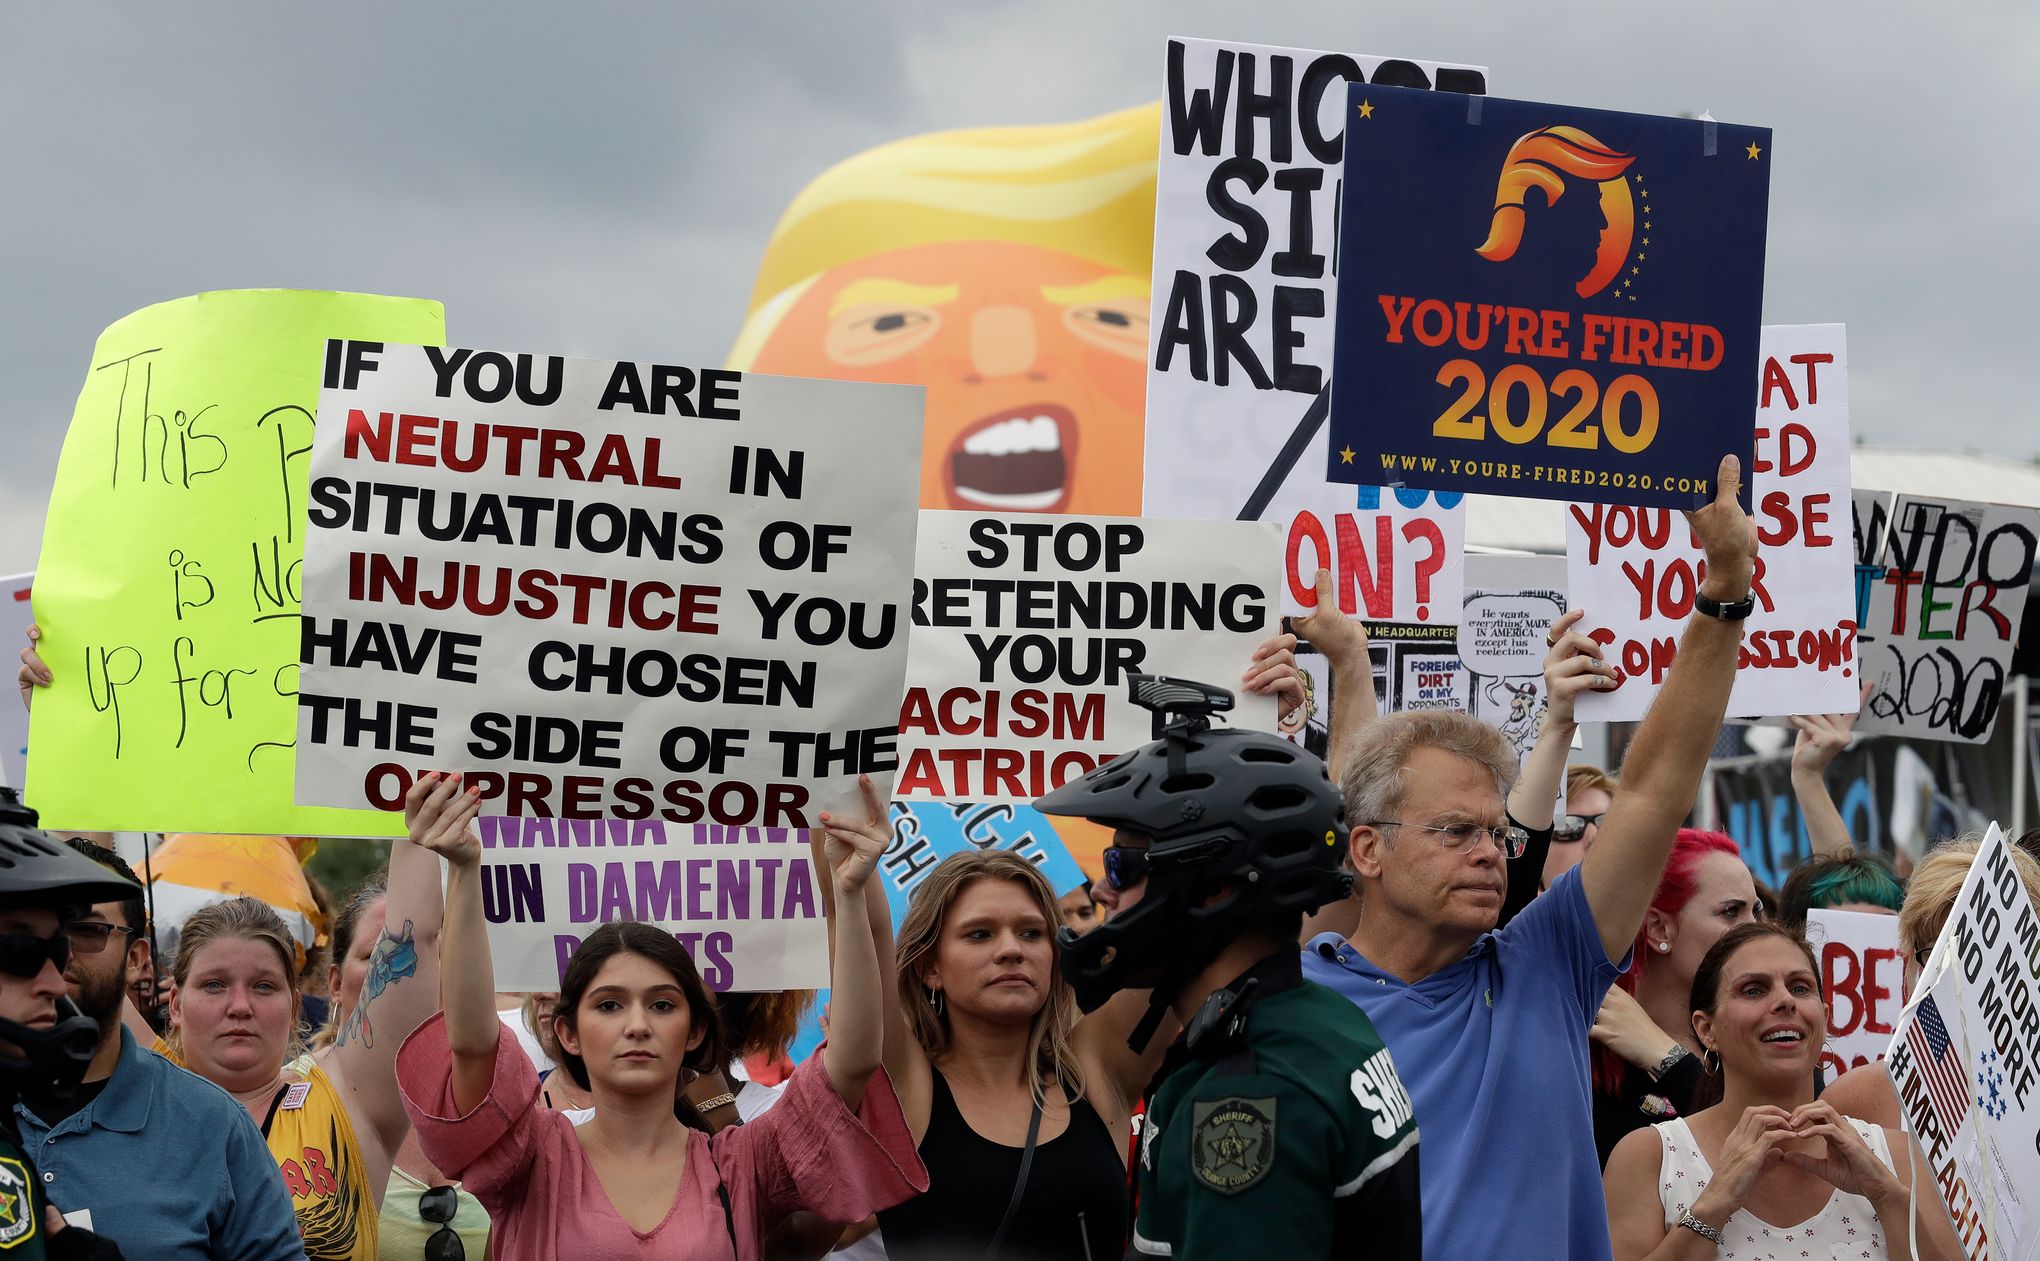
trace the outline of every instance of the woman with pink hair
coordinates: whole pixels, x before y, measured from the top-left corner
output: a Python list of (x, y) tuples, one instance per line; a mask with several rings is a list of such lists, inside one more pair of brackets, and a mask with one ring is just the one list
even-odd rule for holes
[(1603, 1165), (1621, 1137), (1646, 1125), (1691, 1113), (1708, 1074), (1701, 1061), (1701, 1048), (1691, 1027), (1689, 1005), (1694, 976), (1707, 952), (1733, 928), (1755, 921), (1758, 904), (1754, 881), (1733, 839), (1721, 833), (1681, 828), (1634, 946), (1629, 966), (1609, 990), (1591, 1035), (1597, 1047), (1593, 1069), (1595, 1134)]

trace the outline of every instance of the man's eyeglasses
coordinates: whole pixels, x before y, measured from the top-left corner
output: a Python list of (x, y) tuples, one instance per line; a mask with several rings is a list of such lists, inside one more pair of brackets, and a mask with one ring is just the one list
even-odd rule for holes
[(111, 935), (116, 932), (133, 935), (136, 930), (102, 921), (80, 920), (65, 924), (62, 931), (69, 939), (72, 952), (81, 955), (97, 954), (104, 949)]
[(1102, 851), (1106, 882), (1113, 890), (1123, 890), (1145, 879), (1150, 869), (1148, 848), (1142, 847), (1108, 846)]
[(1435, 826), (1392, 821), (1367, 821), (1366, 825), (1379, 828), (1402, 827), (1429, 832), (1437, 836), (1442, 847), (1453, 852), (1467, 849), (1484, 837), (1494, 842), (1505, 858), (1513, 859), (1522, 856), (1530, 838), (1526, 830), (1516, 826), (1486, 827), (1470, 823)]
[(72, 952), (72, 940), (62, 930), (48, 938), (25, 933), (0, 933), (0, 973), (31, 980), (39, 976), (45, 964), (53, 964), (60, 972), (66, 967)]
[(1554, 825), (1553, 836), (1554, 841), (1569, 843), (1581, 840), (1588, 826), (1597, 826), (1605, 816), (1606, 811), (1592, 815), (1568, 814), (1561, 816)]
[(420, 1195), (418, 1205), (419, 1216), (424, 1222), (438, 1225), (438, 1229), (427, 1239), (424, 1251), (425, 1261), (465, 1261), (464, 1243), (450, 1225), (458, 1209), (458, 1191), (453, 1186), (441, 1186), (428, 1189)]

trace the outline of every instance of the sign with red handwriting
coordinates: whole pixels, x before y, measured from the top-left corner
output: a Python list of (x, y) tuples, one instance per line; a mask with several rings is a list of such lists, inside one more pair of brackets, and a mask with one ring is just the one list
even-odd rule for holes
[(857, 776), (892, 772), (906, 646), (923, 394), (920, 388), (749, 375), (720, 369), (354, 342), (331, 344), (312, 455), (299, 699), (299, 800), (394, 810), (417, 772), (457, 769), (484, 792), (489, 814), (797, 829), (812, 826), (820, 809), (858, 810)]
[[(1855, 712), (1861, 698), (1855, 647), (1857, 624), (1850, 528), (1850, 438), (1844, 329), (1839, 325), (1765, 327), (1763, 331), (1754, 467), (1747, 474), (1758, 532), (1754, 611), (1745, 624), (1738, 671), (1727, 711), (1733, 717)], [(1641, 719), (1668, 672), (1705, 571), (1704, 556), (1681, 515), (1671, 509), (1575, 502), (1567, 506), (1568, 584), (1572, 604), (1588, 612), (1582, 628), (1602, 643), (1625, 682), (1612, 693), (1587, 692), (1576, 707), (1581, 722)]]
[(1254, 647), (1275, 632), (1279, 537), (1275, 524), (927, 511), (922, 512), (906, 692), (899, 716), (902, 767), (894, 792), (897, 799), (1025, 803), (1154, 738), (1150, 713), (1127, 699), (1131, 674), (1157, 674), (1209, 683), (1237, 693), (1229, 723), (1273, 731), (1277, 720), (1274, 698), (1238, 691)]
[(1821, 1061), (1825, 1077), (1830, 1083), (1844, 1071), (1883, 1057), (1904, 1004), (1904, 954), (1900, 947), (1896, 915), (1815, 908), (1808, 911), (1806, 937), (1820, 958), (1822, 987), (1828, 1006), (1828, 1030)]

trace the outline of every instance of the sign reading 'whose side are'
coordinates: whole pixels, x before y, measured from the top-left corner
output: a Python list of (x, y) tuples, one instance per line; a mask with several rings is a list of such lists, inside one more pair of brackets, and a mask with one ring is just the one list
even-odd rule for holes
[[(1279, 531), (1273, 523), (1181, 521), (1104, 517), (1049, 517), (929, 511), (922, 514), (914, 590), (914, 634), (900, 719), (902, 765), (895, 795), (906, 800), (1027, 802), (1152, 739), (1151, 714), (1127, 699), (1131, 674), (1160, 674), (1212, 683), (1237, 692), (1253, 649), (1276, 628)], [(1273, 731), (1277, 716), (1272, 698), (1241, 693), (1229, 718), (1235, 724)]]
[(919, 388), (757, 376), (712, 369), (352, 342), (330, 346), (312, 459), (299, 711), (299, 800), (392, 809), (421, 770), (466, 771), (496, 814), (798, 828), (812, 825), (820, 809), (857, 809), (857, 775), (892, 771), (906, 645), (922, 403)]
[(1769, 129), (1355, 84), (1348, 91), (1337, 352), (1326, 468), (1335, 481), (1686, 508), (1711, 489), (1721, 456), (1751, 454), (1771, 149)]

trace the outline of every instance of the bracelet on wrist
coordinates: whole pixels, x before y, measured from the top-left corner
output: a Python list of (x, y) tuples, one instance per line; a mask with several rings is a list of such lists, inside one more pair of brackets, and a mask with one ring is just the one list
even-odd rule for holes
[(1652, 1067), (1645, 1070), (1653, 1082), (1659, 1081), (1683, 1059), (1690, 1055), (1690, 1051), (1681, 1043), (1674, 1042), (1672, 1048)]
[(726, 1091), (722, 1093), (697, 1102), (694, 1105), (698, 1113), (705, 1115), (723, 1106), (736, 1104), (736, 1095)]
[(1680, 1219), (1678, 1226), (1693, 1231), (1717, 1245), (1723, 1244), (1723, 1234), (1721, 1230), (1702, 1221), (1688, 1211)]

